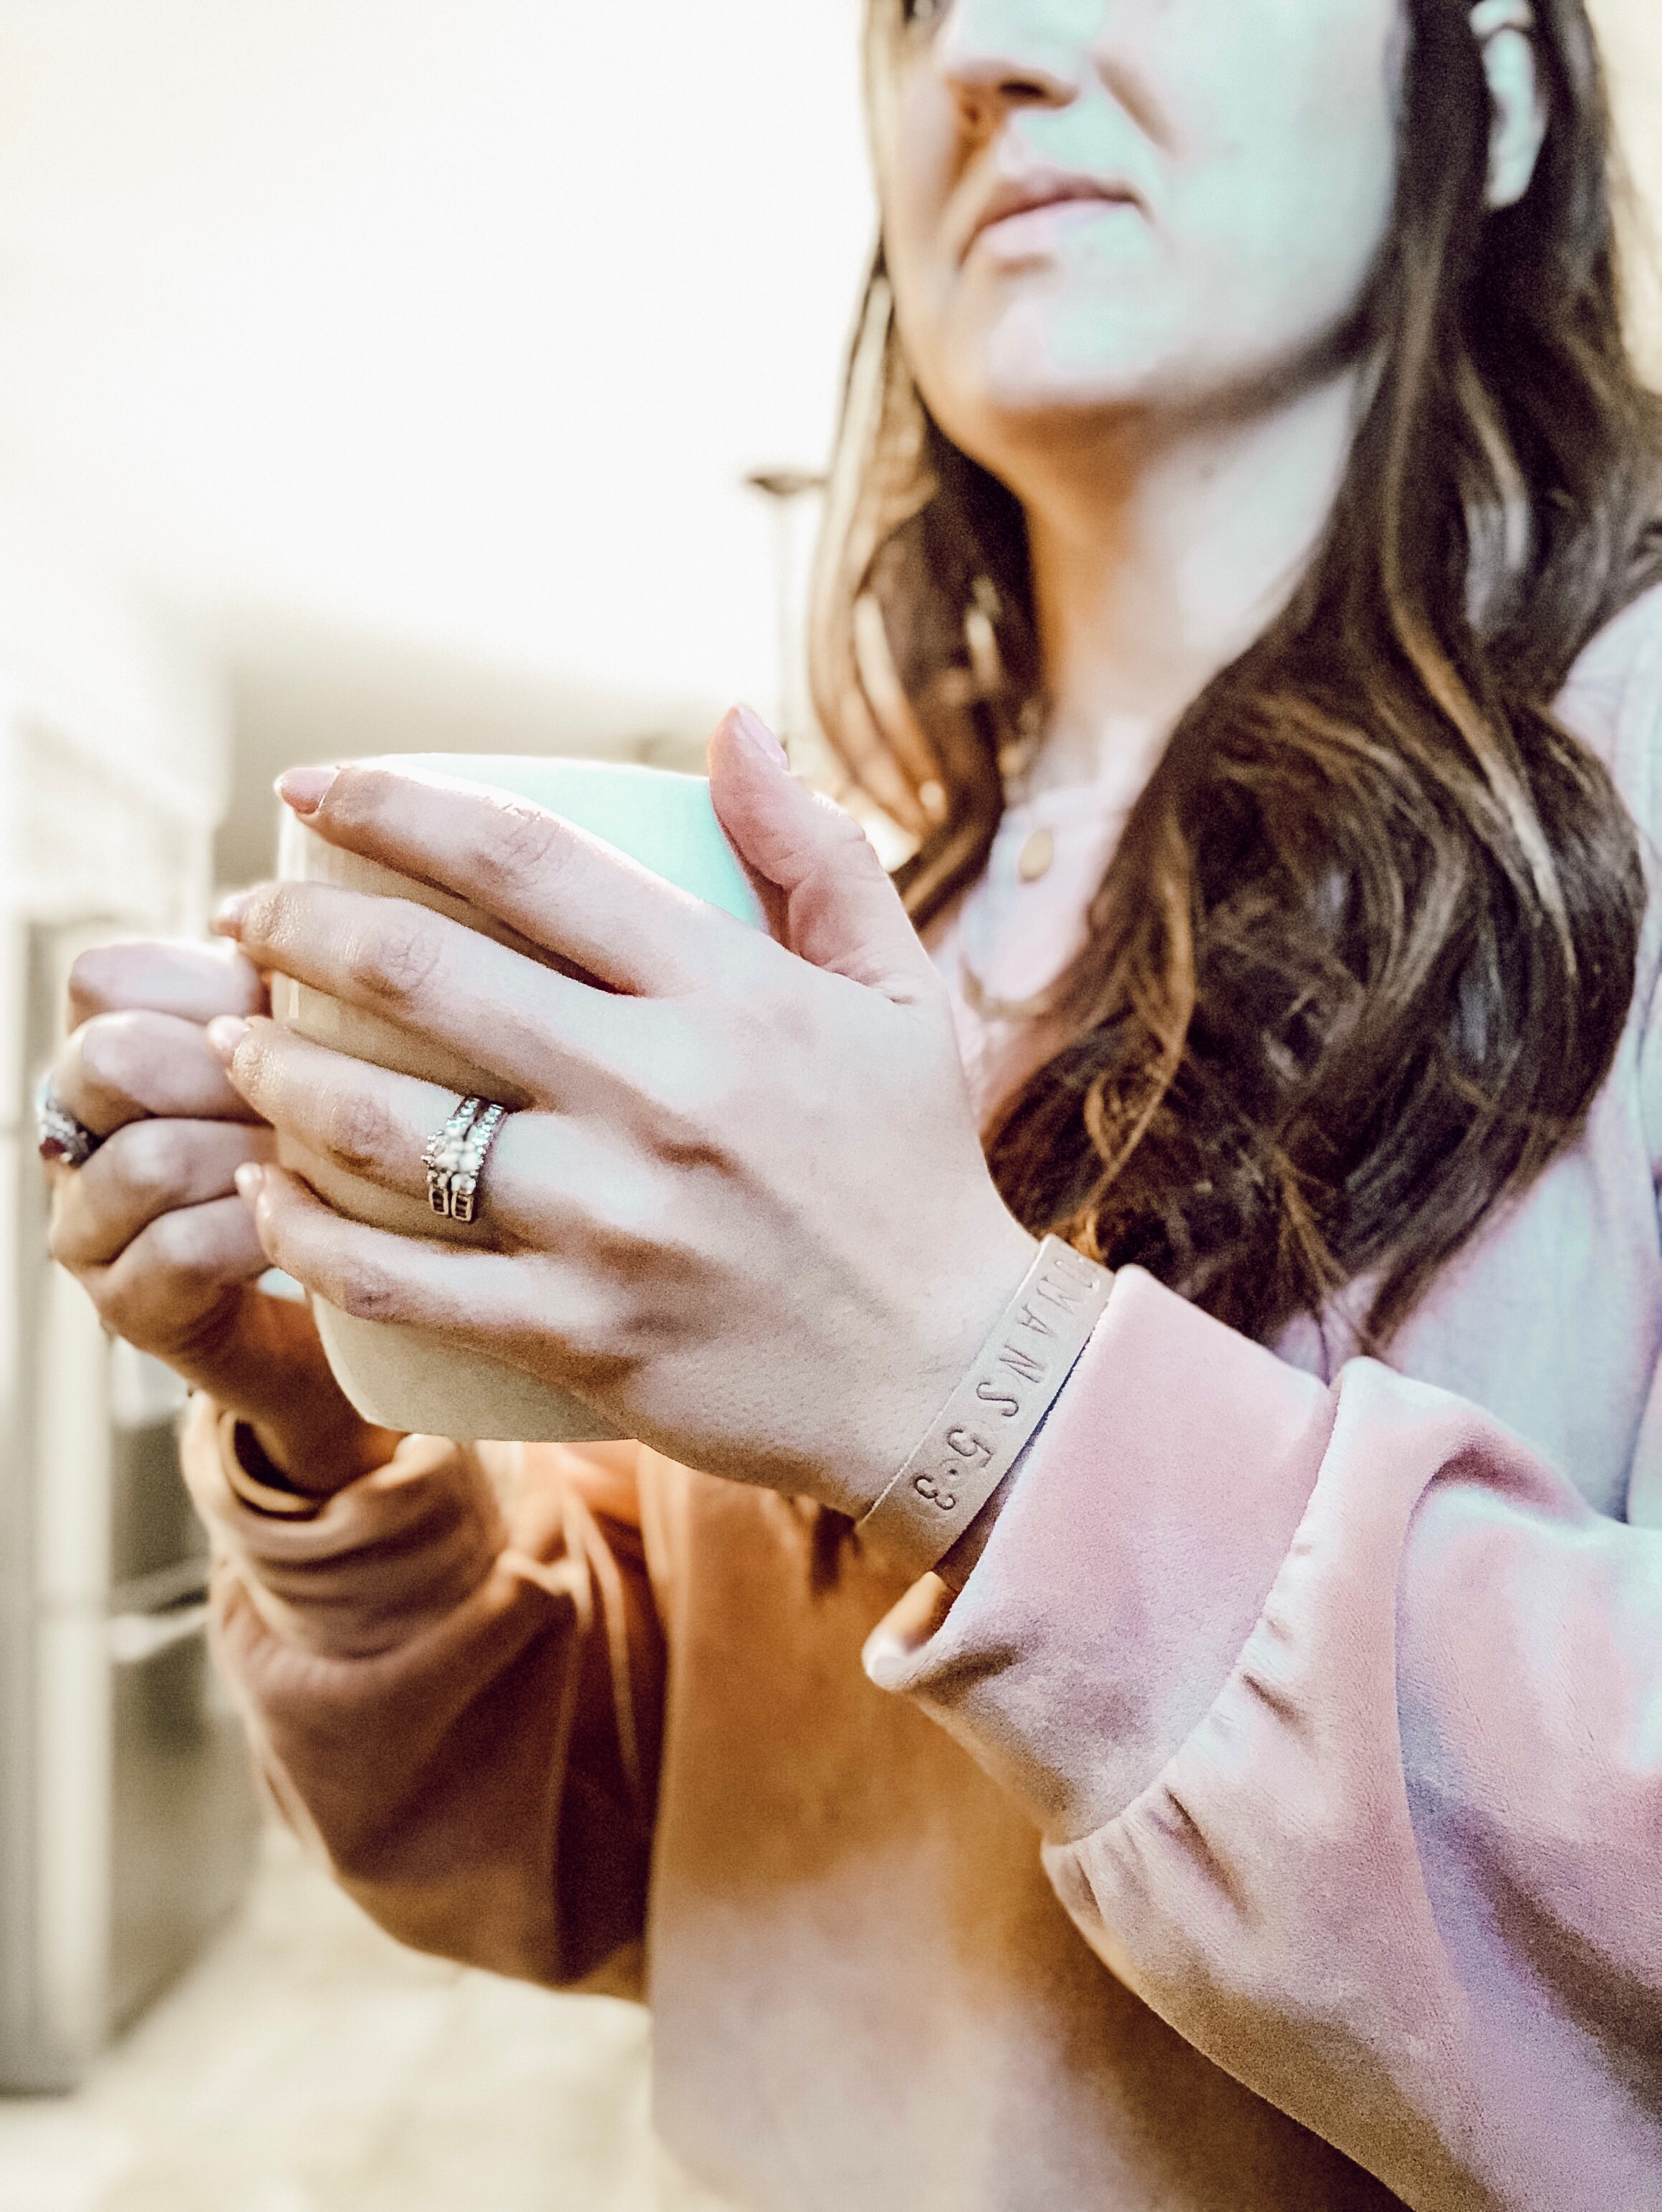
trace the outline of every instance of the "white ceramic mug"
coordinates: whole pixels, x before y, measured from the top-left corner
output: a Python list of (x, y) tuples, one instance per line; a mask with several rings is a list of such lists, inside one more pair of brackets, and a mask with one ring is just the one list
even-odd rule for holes
[[(585, 1402), (508, 1364), (454, 1346), (431, 1331), (351, 1317), (314, 1297), (313, 1306), (329, 1363), (348, 1398), (366, 1419), (387, 1428), (466, 1440), (599, 1441), (618, 1433)], [(465, 781), (528, 799), (607, 842), (654, 872), (752, 927), (767, 926), (758, 899), (717, 822), (704, 779), (625, 764), (537, 757), (387, 756), (374, 763)], [(475, 1093), (516, 1103), (489, 1067), (486, 1045), (476, 1066), (381, 1018), (281, 977), (272, 979), (273, 1016), (316, 1042), (466, 1095)], [(324, 842), (285, 809), (280, 836), (279, 873), (287, 880), (315, 880), (420, 903), (527, 951), (511, 932), (454, 897)], [(283, 1155), (342, 1213), (408, 1234), (466, 1239), (469, 1232), (435, 1218), (423, 1201), (391, 1193), (285, 1146)]]

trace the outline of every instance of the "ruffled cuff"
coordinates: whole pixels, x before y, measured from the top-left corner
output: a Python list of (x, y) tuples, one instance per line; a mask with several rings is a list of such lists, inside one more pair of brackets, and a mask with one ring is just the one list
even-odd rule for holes
[(221, 1560), (245, 1584), (268, 1626), (284, 1640), (336, 1656), (361, 1656), (391, 1649), (460, 1606), (489, 1576), (508, 1539), (498, 1498), (477, 1451), (436, 1437), (407, 1437), (387, 1463), (320, 1501), (303, 1500), (301, 1512), (287, 1510), (290, 1498), (247, 1473), (236, 1449), (237, 1420), (210, 1400), (198, 1397), (186, 1422), (182, 1456), (186, 1478)]
[(1121, 1270), (1103, 1319), (1032, 1449), (978, 1562), (956, 1599), (936, 1576), (926, 1576), (877, 1627), (865, 1650), (867, 1672), (880, 1686), (916, 1698), (1025, 1804), (1050, 1838), (1064, 1841), (1091, 1832), (1119, 1814), (1157, 1775), (1214, 1705), (1259, 1617), (1310, 1498), (1331, 1428), (1333, 1406), (1324, 1386), (1165, 1291), (1141, 1269)]
[(288, 1520), (314, 1519), (326, 1500), (299, 1491), (289, 1484), (260, 1445), (251, 1425), (234, 1415), (221, 1414), (219, 1445), (227, 1484), (241, 1504), (264, 1516)]

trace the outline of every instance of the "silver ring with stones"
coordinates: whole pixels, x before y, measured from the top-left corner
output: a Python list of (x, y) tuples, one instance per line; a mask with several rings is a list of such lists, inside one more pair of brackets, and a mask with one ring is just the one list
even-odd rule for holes
[(501, 1105), (474, 1096), (463, 1100), (441, 1128), (431, 1139), (423, 1156), (429, 1207), (436, 1214), (464, 1224), (473, 1224), (478, 1215), (480, 1182), (488, 1155), (508, 1110)]
[(53, 1095), (49, 1077), (44, 1077), (37, 1091), (34, 1103), (38, 1152), (44, 1161), (61, 1163), (72, 1169), (81, 1169), (106, 1140), (63, 1107)]

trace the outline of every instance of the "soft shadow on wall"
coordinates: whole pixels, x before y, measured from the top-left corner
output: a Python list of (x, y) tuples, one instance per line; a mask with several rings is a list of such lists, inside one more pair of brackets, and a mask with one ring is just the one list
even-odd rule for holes
[(215, 876), (221, 885), (240, 885), (271, 873), (277, 812), (272, 781), (289, 766), (399, 752), (580, 756), (630, 761), (687, 772), (702, 772), (708, 736), (728, 702), (597, 688), (350, 631), (298, 626), (263, 629), (227, 643), (225, 656), (232, 724), (230, 789), (215, 848)]

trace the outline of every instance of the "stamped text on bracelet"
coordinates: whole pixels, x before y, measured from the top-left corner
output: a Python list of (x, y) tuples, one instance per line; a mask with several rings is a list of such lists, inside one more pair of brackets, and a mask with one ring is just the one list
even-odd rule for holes
[(1032, 1269), (971, 1370), (920, 1446), (861, 1524), (867, 1536), (916, 1566), (932, 1565), (955, 1542), (1006, 1475), (1063, 1386), (1105, 1304), (1111, 1276), (1056, 1238), (1046, 1239)]
[[(1080, 1261), (1076, 1272), (1066, 1268), (1059, 1255), (1036, 1282), (1009, 1326), (1008, 1338), (984, 1354), (974, 1382), (974, 1396), (1007, 1422), (1019, 1419), (1031, 1396), (1042, 1392), (1066, 1346), (1071, 1360), (1079, 1352), (1076, 1331), (1068, 1326), (1092, 1301), (1099, 1272)], [(995, 1445), (977, 1432), (957, 1425), (946, 1433), (946, 1456), (933, 1471), (922, 1470), (912, 1478), (916, 1492), (944, 1514), (954, 1512), (959, 1501), (952, 1492), (967, 1475), (985, 1470), (995, 1459)]]

